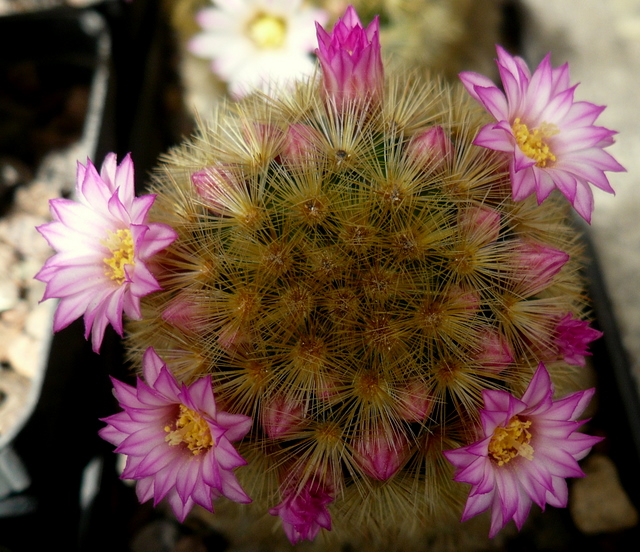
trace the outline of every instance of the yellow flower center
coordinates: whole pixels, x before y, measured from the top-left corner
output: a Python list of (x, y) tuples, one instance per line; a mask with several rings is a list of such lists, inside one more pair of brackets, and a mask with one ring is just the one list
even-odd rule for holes
[(538, 127), (531, 130), (517, 117), (512, 126), (513, 133), (520, 148), (527, 157), (535, 160), (538, 167), (546, 167), (548, 163), (552, 163), (556, 161), (556, 157), (550, 150), (547, 140), (560, 132), (556, 125), (544, 122)]
[(114, 232), (108, 230), (108, 238), (102, 242), (112, 253), (111, 257), (102, 259), (106, 266), (105, 270), (105, 274), (111, 279), (122, 285), (126, 278), (125, 265), (134, 265), (134, 245), (132, 235), (130, 229), (119, 229)]
[(191, 451), (193, 455), (197, 455), (211, 448), (215, 443), (207, 423), (202, 416), (192, 410), (181, 404), (179, 407), (179, 413), (173, 427), (167, 425), (164, 429), (167, 434), (165, 438), (166, 442), (171, 446), (175, 446), (183, 444)]
[(531, 433), (527, 430), (531, 425), (531, 421), (523, 421), (517, 416), (513, 416), (506, 427), (497, 427), (494, 433), (488, 448), (489, 456), (500, 466), (504, 465), (517, 456), (521, 456), (529, 460), (533, 460), (534, 448), (530, 445)]
[(284, 43), (286, 36), (287, 24), (283, 18), (263, 13), (258, 13), (249, 23), (247, 27), (247, 33), (249, 37), (256, 45), (259, 49), (271, 49), (280, 48)]

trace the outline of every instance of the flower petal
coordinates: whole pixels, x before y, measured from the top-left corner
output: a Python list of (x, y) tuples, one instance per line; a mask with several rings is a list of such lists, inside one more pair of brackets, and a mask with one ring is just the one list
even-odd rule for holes
[[(568, 65), (552, 68), (549, 53), (532, 74), (521, 58), (511, 56), (503, 48), (497, 47), (499, 71), (505, 95), (487, 78), (471, 72), (460, 73), (460, 78), (467, 91), (496, 119), (497, 124), (483, 127), (474, 141), (476, 145), (499, 151), (511, 153), (510, 172), (514, 201), (521, 201), (535, 193), (539, 203), (543, 202), (556, 187), (560, 190), (583, 218), (589, 222), (593, 208), (593, 196), (589, 183), (610, 193), (614, 193), (603, 171), (607, 170), (618, 171), (625, 170), (604, 149), (613, 143), (614, 131), (593, 124), (604, 108), (585, 102), (574, 102), (575, 86), (570, 86)], [(519, 144), (509, 150), (507, 138), (497, 133), (499, 127), (508, 134), (515, 123), (519, 126), (512, 142)]]
[(54, 331), (58, 331), (84, 314), (85, 338), (91, 336), (93, 351), (99, 352), (106, 328), (110, 324), (119, 335), (123, 334), (122, 312), (133, 318), (140, 318), (139, 298), (160, 289), (158, 283), (145, 264), (146, 260), (169, 245), (178, 236), (169, 226), (157, 224), (146, 225), (144, 217), (153, 202), (154, 196), (134, 197), (133, 162), (128, 154), (119, 166), (114, 153), (106, 155), (100, 174), (89, 159), (86, 166), (78, 164), (76, 190), (78, 201), (57, 198), (49, 203), (54, 221), (38, 227), (38, 231), (57, 252), (46, 261), (36, 278), (47, 283), (43, 299), (61, 298), (54, 319)]
[(550, 377), (542, 362), (538, 367), (521, 399), (517, 399), (505, 391), (483, 391), (485, 409), (479, 410), (482, 427), (479, 441), (453, 450), (444, 451), (445, 458), (455, 467), (454, 481), (469, 483), (471, 487), (462, 517), (463, 521), (491, 508), (491, 524), (489, 536), (494, 537), (509, 520), (513, 519), (520, 530), (528, 515), (532, 501), (543, 509), (546, 503), (562, 507), (566, 506), (567, 494), (565, 478), (584, 475), (577, 463), (599, 439), (575, 432), (580, 424), (573, 419), (580, 415), (592, 395), (592, 391), (578, 392), (557, 401), (552, 400), (553, 389)]
[(246, 463), (230, 442), (228, 438), (241, 439), (249, 430), (252, 421), (246, 416), (216, 411), (210, 376), (197, 380), (190, 385), (180, 385), (153, 348), (145, 350), (142, 362), (146, 383), (139, 379), (135, 388), (113, 379), (116, 396), (124, 410), (103, 420), (108, 425), (99, 431), (102, 437), (118, 446), (117, 450), (128, 457), (122, 477), (138, 481), (138, 497), (142, 500), (153, 499), (155, 506), (166, 497), (178, 519), (183, 520), (196, 503), (212, 511), (212, 497), (221, 495), (238, 502), (246, 503), (251, 501), (238, 482), (233, 470)]

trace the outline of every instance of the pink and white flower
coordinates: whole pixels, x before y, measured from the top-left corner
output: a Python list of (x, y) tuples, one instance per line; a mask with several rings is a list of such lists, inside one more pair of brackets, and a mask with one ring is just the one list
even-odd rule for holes
[(111, 324), (119, 335), (123, 334), (122, 313), (134, 319), (140, 319), (140, 298), (161, 288), (145, 263), (157, 253), (172, 243), (178, 236), (172, 228), (164, 224), (147, 222), (147, 215), (155, 200), (154, 194), (135, 198), (133, 162), (128, 154), (118, 166), (115, 153), (106, 155), (100, 174), (89, 159), (85, 165), (78, 163), (76, 187), (76, 201), (62, 198), (50, 200), (53, 221), (36, 228), (57, 253), (48, 259), (35, 278), (47, 284), (43, 299), (60, 298), (54, 318), (53, 329), (59, 331), (84, 314), (86, 339), (91, 332), (93, 351), (99, 351), (107, 324)]
[(180, 385), (154, 350), (150, 347), (143, 356), (143, 381), (138, 377), (136, 388), (112, 378), (115, 396), (124, 410), (101, 420), (109, 424), (98, 432), (102, 438), (117, 446), (116, 452), (126, 455), (126, 466), (120, 478), (137, 480), (136, 491), (141, 504), (153, 498), (155, 506), (166, 497), (177, 518), (182, 522), (194, 505), (198, 504), (209, 511), (213, 511), (212, 499), (222, 496), (239, 503), (252, 502), (239, 484), (233, 470), (246, 463), (231, 443), (242, 439), (250, 429), (253, 420), (247, 416), (227, 413), (217, 409), (210, 376), (199, 379), (190, 385)]
[(304, 166), (311, 159), (320, 157), (320, 145), (322, 142), (322, 137), (320, 133), (311, 126), (299, 123), (292, 123), (288, 128), (284, 138), (281, 154), (281, 159), (288, 165), (293, 167), (300, 166)]
[(402, 419), (412, 422), (420, 422), (426, 420), (433, 409), (435, 402), (433, 394), (429, 386), (423, 380), (415, 379), (404, 384), (397, 390), (398, 399), (396, 408), (399, 415)]
[(514, 200), (519, 201), (535, 193), (539, 204), (555, 189), (560, 190), (584, 219), (589, 222), (593, 208), (593, 194), (589, 183), (609, 193), (614, 192), (604, 171), (624, 171), (623, 167), (604, 149), (613, 143), (613, 136), (616, 132), (593, 124), (604, 108), (585, 101), (574, 101), (575, 86), (570, 86), (568, 64), (553, 69), (548, 54), (532, 74), (523, 59), (509, 55), (504, 49), (497, 47), (499, 71), (504, 89), (504, 93), (488, 78), (473, 72), (462, 72), (460, 77), (468, 92), (487, 109), (497, 122), (482, 127), (474, 144), (510, 154), (510, 173)]
[(270, 514), (281, 518), (285, 533), (290, 541), (294, 545), (303, 540), (313, 541), (321, 529), (331, 530), (331, 517), (327, 507), (334, 499), (327, 488), (317, 480), (308, 480), (301, 489), (290, 483), (285, 484), (281, 490), (282, 500), (278, 505), (268, 510)]
[(491, 508), (491, 526), (489, 535), (492, 539), (512, 518), (520, 530), (528, 515), (533, 501), (544, 510), (546, 503), (556, 507), (566, 507), (568, 497), (566, 477), (584, 477), (578, 463), (600, 439), (576, 431), (583, 422), (577, 421), (592, 397), (594, 389), (577, 392), (558, 400), (553, 400), (553, 387), (546, 368), (540, 364), (522, 398), (518, 400), (508, 392), (497, 390), (483, 390), (484, 408), (480, 410), (481, 426), (478, 430), (479, 439), (472, 444), (444, 452), (447, 459), (455, 468), (454, 481), (472, 484), (462, 517), (462, 522)]
[(384, 74), (379, 37), (379, 19), (377, 15), (365, 30), (353, 6), (348, 6), (343, 17), (336, 23), (332, 32), (328, 33), (316, 22), (318, 42), (316, 53), (321, 64), (323, 76), (322, 82), (325, 95), (340, 108), (352, 101), (379, 101), (382, 95), (384, 80)]
[(212, 0), (213, 6), (202, 9), (195, 18), (204, 31), (193, 37), (187, 48), (197, 56), (212, 60), (210, 69), (226, 83), (232, 95), (242, 97), (256, 88), (266, 90), (273, 83), (311, 76), (315, 67), (311, 54), (315, 48), (314, 21), (325, 23), (328, 17), (325, 11), (303, 5), (302, 0)]

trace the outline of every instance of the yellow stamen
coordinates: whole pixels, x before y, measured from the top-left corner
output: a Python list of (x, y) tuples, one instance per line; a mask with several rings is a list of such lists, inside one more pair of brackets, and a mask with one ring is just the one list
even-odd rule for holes
[(557, 159), (550, 149), (547, 140), (560, 132), (556, 125), (544, 122), (538, 127), (530, 130), (525, 123), (521, 123), (520, 118), (516, 118), (512, 126), (513, 133), (520, 148), (527, 157), (535, 160), (538, 167), (546, 167), (549, 163), (554, 163)]
[(213, 446), (215, 442), (208, 425), (204, 418), (192, 410), (181, 404), (179, 407), (179, 414), (173, 426), (167, 426), (163, 429), (168, 433), (165, 439), (170, 446), (175, 446), (183, 444), (195, 455), (205, 452)]
[(102, 242), (112, 253), (113, 256), (102, 259), (106, 266), (105, 270), (105, 274), (120, 285), (126, 280), (125, 265), (134, 265), (134, 245), (132, 235), (130, 229), (119, 229), (114, 232), (108, 230), (108, 238)]
[(530, 445), (531, 437), (531, 433), (527, 430), (531, 425), (531, 421), (523, 421), (517, 416), (513, 416), (506, 427), (497, 427), (494, 433), (488, 448), (489, 456), (500, 466), (504, 465), (517, 456), (521, 456), (529, 460), (533, 460), (534, 448)]
[(247, 33), (249, 37), (256, 45), (259, 49), (273, 49), (282, 47), (286, 37), (287, 24), (283, 18), (263, 13), (258, 13), (249, 23), (247, 27)]

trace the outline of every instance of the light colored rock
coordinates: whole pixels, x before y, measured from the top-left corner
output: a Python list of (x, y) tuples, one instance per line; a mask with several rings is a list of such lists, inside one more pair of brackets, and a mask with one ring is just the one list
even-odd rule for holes
[(51, 305), (45, 302), (46, 303), (38, 303), (29, 313), (26, 318), (25, 329), (26, 334), (38, 340), (48, 340), (48, 339), (52, 332), (52, 312)]
[[(9, 364), (9, 355), (8, 351), (9, 347), (21, 334), (21, 325), (17, 327), (13, 325), (2, 323), (0, 326), (0, 362)], [(7, 370), (0, 369), (0, 385)]]
[(21, 283), (24, 288), (24, 296), (30, 306), (33, 307), (41, 301), (46, 287), (45, 283), (33, 278), (41, 268), (44, 262), (52, 252), (48, 252), (48, 254), (38, 258), (29, 258), (20, 263), (18, 273), (16, 277)]
[(48, 254), (50, 249), (48, 244), (36, 230), (36, 227), (46, 222), (48, 219), (28, 214), (22, 214), (18, 216), (11, 214), (0, 219), (0, 239), (5, 242), (13, 245), (18, 254), (24, 257), (40, 257)]
[(11, 272), (13, 267), (17, 261), (14, 249), (11, 245), (6, 243), (0, 242), (0, 279), (4, 279), (10, 277)]
[(7, 355), (8, 361), (15, 372), (30, 379), (31, 380), (35, 378), (42, 367), (43, 357), (46, 353), (45, 346), (49, 344), (49, 341), (38, 340), (26, 334), (20, 334), (7, 346)]
[(9, 370), (2, 370), (0, 378), (0, 393), (4, 399), (0, 403), (0, 437), (11, 429), (21, 418), (26, 405), (28, 402), (28, 394), (30, 390), (31, 384), (30, 380), (21, 375)]
[[(13, 329), (20, 332), (24, 326), (29, 309), (28, 303), (24, 300), (20, 300), (11, 310), (0, 312), (0, 330), (4, 327)], [(0, 337), (0, 342), (2, 341), (2, 337)]]
[(14, 203), (15, 208), (27, 213), (46, 219), (50, 217), (49, 200), (54, 199), (60, 196), (59, 191), (57, 186), (53, 186), (49, 181), (34, 181), (31, 185), (24, 187), (20, 187), (15, 193)]
[(16, 282), (9, 279), (4, 280), (0, 280), (0, 312), (12, 309), (16, 306), (19, 300), (19, 287)]
[(587, 476), (586, 478), (574, 480), (570, 497), (569, 506), (572, 517), (577, 527), (585, 534), (593, 534), (613, 532), (634, 527), (638, 524), (638, 514), (621, 485), (615, 465), (608, 456), (600, 454), (593, 454), (584, 462), (583, 469)]

